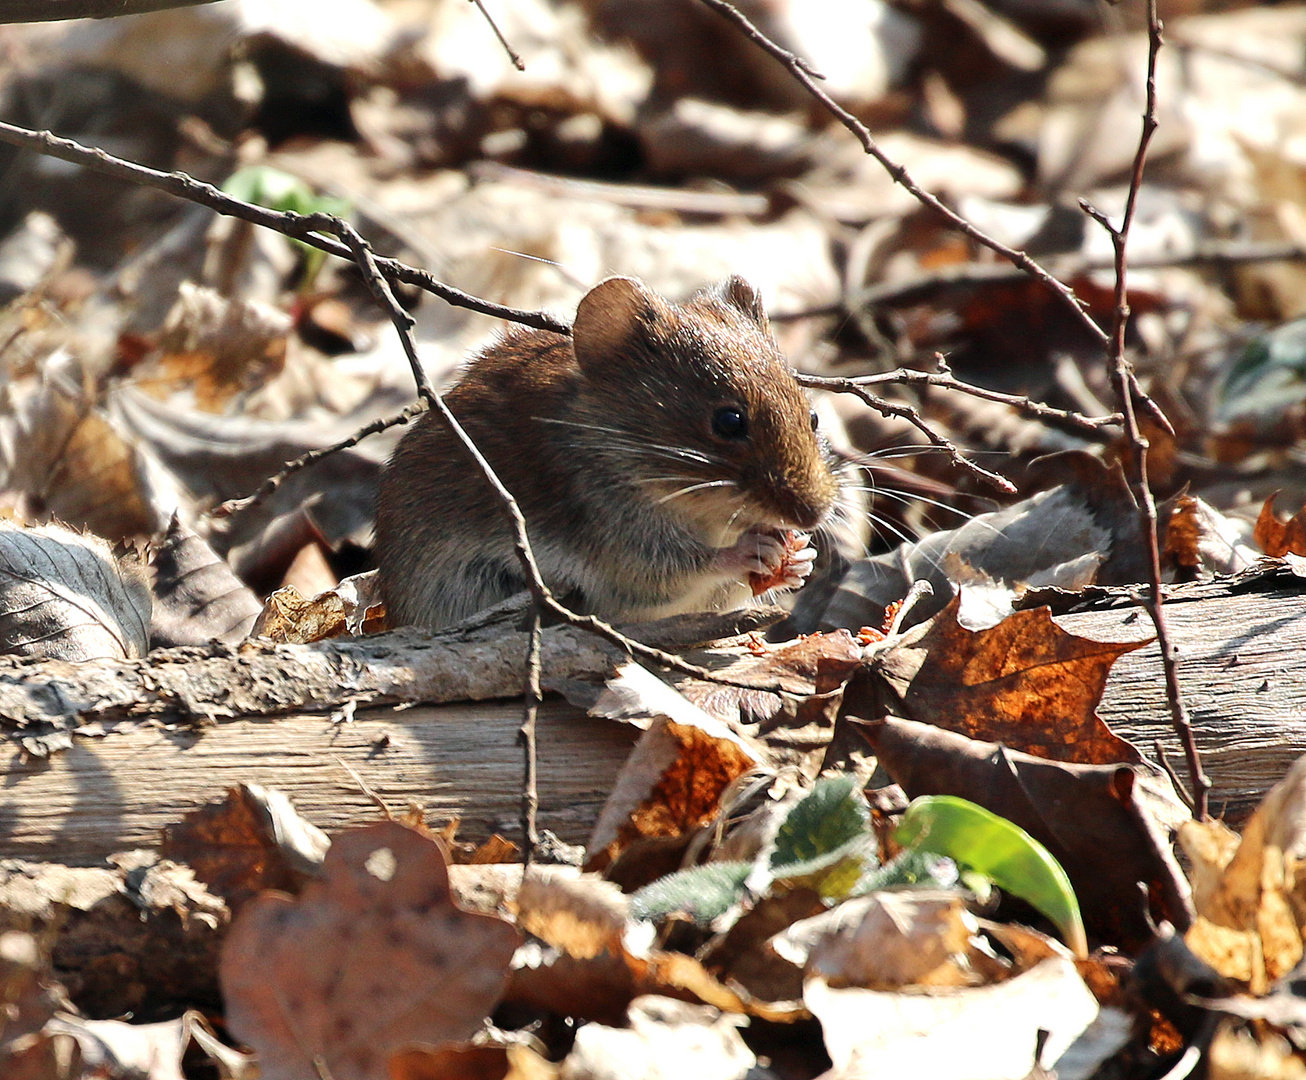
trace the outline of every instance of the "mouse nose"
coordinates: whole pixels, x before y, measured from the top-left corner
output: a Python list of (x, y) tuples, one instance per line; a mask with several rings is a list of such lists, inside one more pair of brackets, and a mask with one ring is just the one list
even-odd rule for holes
[(815, 530), (825, 522), (833, 508), (838, 486), (833, 477), (826, 473), (809, 478), (809, 483), (799, 486), (789, 483), (773, 489), (771, 502), (783, 525), (805, 531)]

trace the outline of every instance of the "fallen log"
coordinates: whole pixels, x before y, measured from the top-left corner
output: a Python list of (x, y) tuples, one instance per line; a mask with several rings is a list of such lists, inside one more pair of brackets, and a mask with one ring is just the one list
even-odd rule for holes
[[(521, 772), (517, 727), (524, 636), (498, 630), (493, 637), (463, 639), (398, 633), (296, 646), (266, 644), (161, 651), (141, 660), (82, 664), (0, 658), (0, 733), (8, 737), (0, 795), (0, 856), (91, 866), (118, 849), (154, 845), (161, 829), (242, 779), (281, 788), (317, 826), (330, 831), (377, 820), (376, 795), (397, 813), (419, 801), (435, 821), (458, 816), (469, 839), (516, 828)], [(1181, 682), (1214, 787), (1211, 808), (1239, 821), (1306, 748), (1306, 581), (1283, 571), (1169, 590), (1168, 618), (1179, 653)], [(541, 824), (570, 843), (584, 842), (637, 733), (552, 699), (543, 712), (540, 735)], [(1150, 755), (1159, 738), (1182, 775), (1182, 756), (1172, 732), (1155, 645), (1124, 656), (1112, 670), (1100, 712), (1114, 729)], [(1151, 636), (1150, 622), (1122, 591), (1100, 590), (1093, 597), (1060, 598), (1058, 621), (1073, 633), (1105, 640), (1135, 640)], [(544, 669), (551, 684), (601, 679), (619, 653), (587, 634), (564, 627), (545, 631)], [(447, 704), (405, 706), (442, 698)]]
[[(1177, 653), (1180, 685), (1206, 769), (1213, 781), (1210, 813), (1240, 824), (1306, 748), (1306, 580), (1283, 568), (1167, 589), (1166, 618)], [(1118, 659), (1111, 671), (1099, 713), (1112, 729), (1154, 759), (1154, 744), (1159, 740), (1180, 778), (1186, 780), (1183, 752), (1171, 726), (1158, 648), (1155, 643)], [(1110, 589), (1077, 603), (1055, 620), (1074, 634), (1105, 641), (1140, 640), (1154, 636), (1151, 621), (1124, 589)]]

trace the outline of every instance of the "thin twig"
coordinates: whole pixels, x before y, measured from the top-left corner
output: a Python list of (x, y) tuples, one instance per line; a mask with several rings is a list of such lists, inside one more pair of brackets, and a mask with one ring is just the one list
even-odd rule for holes
[(1140, 431), (1136, 409), (1135, 374), (1125, 354), (1126, 329), (1130, 313), (1127, 285), (1127, 242), (1141, 189), (1148, 148), (1157, 126), (1156, 68), (1163, 28), (1157, 12), (1156, 0), (1147, 0), (1149, 50), (1148, 55), (1145, 110), (1121, 224), (1116, 228), (1104, 214), (1081, 199), (1081, 207), (1108, 232), (1113, 246), (1115, 269), (1115, 310), (1108, 352), (1112, 378), (1121, 406), (1132, 467), (1131, 485), (1138, 506), (1141, 529), (1148, 553), (1150, 597), (1136, 596), (1137, 602), (1146, 610), (1154, 626), (1161, 657), (1172, 724), (1183, 747), (1190, 779), (1193, 817), (1205, 820), (1210, 782), (1203, 768), (1178, 680), (1176, 656), (1165, 619), (1157, 513), (1148, 475), (1148, 442)]
[[(799, 309), (768, 313), (770, 321), (783, 323), (808, 318), (836, 315), (868, 307), (911, 305), (935, 298), (942, 292), (1028, 280), (1028, 274), (1021, 268), (1001, 263), (972, 261), (897, 280), (881, 282), (856, 289), (843, 300)], [(1228, 267), (1271, 261), (1306, 261), (1306, 246), (1290, 241), (1219, 241), (1202, 241), (1186, 252), (1161, 254), (1130, 261), (1133, 269)], [(1087, 258), (1081, 254), (1055, 256), (1045, 261), (1045, 268), (1060, 279), (1069, 279), (1104, 270), (1114, 270), (1114, 259)]]
[(210, 509), (206, 516), (210, 518), (227, 517), (260, 504), (272, 495), (292, 475), (326, 457), (355, 446), (365, 438), (394, 426), (405, 424), (428, 409), (430, 405), (424, 400), (420, 399), (396, 414), (376, 420), (359, 429), (347, 438), (325, 447), (315, 448), (288, 462), (277, 473), (266, 480), (249, 496), (228, 500)]
[(798, 376), (803, 385), (852, 394), (885, 416), (894, 416), (905, 420), (924, 434), (931, 444), (947, 452), (954, 464), (976, 476), (986, 484), (1005, 494), (1015, 493), (1017, 489), (1011, 482), (1001, 475), (981, 467), (966, 457), (956, 445), (933, 430), (912, 406), (885, 400), (866, 389), (862, 379), (806, 376)]
[(928, 385), (1007, 405), (1023, 415), (1044, 421), (1054, 421), (1097, 436), (1103, 428), (1122, 424), (1122, 416), (1118, 413), (1095, 417), (1052, 407), (1025, 396), (1012, 395), (963, 382), (947, 371), (930, 372), (900, 368), (888, 372), (850, 378), (842, 378), (801, 375), (797, 377), (801, 384), (810, 388), (838, 392), (856, 393), (857, 389), (880, 385)]
[(1055, 277), (1026, 253), (1004, 244), (975, 226), (917, 183), (904, 166), (890, 158), (880, 147), (867, 127), (830, 97), (814, 80), (823, 77), (803, 59), (784, 49), (765, 35), (744, 15), (726, 0), (699, 0), (734, 24), (751, 40), (787, 67), (795, 79), (845, 127), (856, 136), (866, 152), (880, 163), (894, 180), (920, 202), (945, 218), (955, 228), (979, 244), (992, 250), (1044, 284), (1063, 299), (1093, 337), (1105, 345), (1109, 336), (1087, 311), (1086, 305), (1067, 284)]
[(381, 810), (387, 820), (395, 820), (392, 812), (382, 797), (369, 787), (361, 777), (343, 758), (337, 757), (336, 760), (351, 777), (362, 792), (366, 796)]
[(525, 71), (525, 65), (520, 56), (514, 51), (499, 27), (493, 18), (486, 9), (482, 0), (470, 0), (477, 8), (494, 33), (510, 60), (518, 71)]
[[(331, 236), (320, 235), (311, 223), (317, 216), (277, 211), (246, 202), (181, 172), (163, 172), (140, 165), (45, 131), (36, 131), (0, 122), (0, 141), (58, 158), (128, 182), (153, 188), (223, 213), (279, 232), (335, 256), (353, 260), (349, 246)], [(570, 335), (570, 325), (547, 312), (520, 310), (492, 303), (445, 284), (426, 271), (387, 257), (374, 256), (375, 263), (384, 278), (416, 286), (454, 306), (539, 329)]]
[(535, 604), (532, 611), (526, 670), (524, 714), (518, 737), (523, 753), (523, 781), (521, 801), (521, 826), (523, 838), (523, 864), (529, 869), (538, 844), (537, 817), (539, 803), (537, 772), (537, 740), (538, 708), (542, 699), (541, 678), (541, 649), (542, 631), (539, 605)]
[[(958, 231), (1010, 261), (1021, 270), (1041, 282), (1063, 299), (1088, 332), (1103, 345), (1110, 345), (1110, 336), (1092, 317), (1085, 302), (1066, 284), (1023, 251), (1012, 248), (988, 234), (963, 217), (917, 183), (904, 166), (890, 158), (878, 145), (868, 128), (831, 98), (814, 80), (822, 77), (806, 61), (781, 47), (765, 35), (727, 0), (699, 0), (732, 22), (750, 39), (786, 66), (797, 81), (860, 141), (865, 151), (880, 163), (894, 180), (920, 202), (942, 216)], [(1175, 433), (1164, 413), (1142, 389), (1131, 374), (1126, 382), (1136, 401), (1170, 434)]]
[(1178, 796), (1191, 811), (1194, 806), (1193, 798), (1172, 765), (1160, 739), (1155, 739), (1153, 743), (1153, 749), (1162, 768), (1169, 778)]

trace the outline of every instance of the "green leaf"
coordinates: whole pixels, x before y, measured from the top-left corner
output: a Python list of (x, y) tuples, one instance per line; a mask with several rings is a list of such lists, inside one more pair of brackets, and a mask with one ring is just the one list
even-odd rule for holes
[(1216, 417), (1225, 422), (1279, 416), (1288, 408), (1306, 398), (1306, 319), (1297, 319), (1269, 329), (1249, 343), (1241, 354), (1230, 366), (1216, 392)]
[(809, 793), (792, 807), (778, 831), (770, 860), (771, 876), (792, 886), (811, 886), (828, 899), (840, 899), (848, 895), (875, 860), (874, 844), (869, 827), (869, 810), (855, 777), (844, 774), (819, 779)]
[(743, 893), (744, 883), (752, 869), (752, 862), (721, 861), (681, 870), (652, 882), (632, 895), (629, 903), (634, 917), (655, 920), (674, 914), (684, 914), (700, 925), (707, 925), (730, 909)]
[(818, 779), (811, 792), (793, 806), (778, 830), (771, 859), (772, 869), (778, 872), (783, 867), (816, 862), (824, 858), (841, 857), (850, 843), (867, 838), (869, 831), (870, 812), (855, 777), (845, 774)]
[(947, 856), (957, 864), (983, 874), (1001, 888), (1031, 904), (1054, 923), (1076, 955), (1087, 955), (1087, 945), (1078, 903), (1066, 873), (1045, 847), (1016, 825), (967, 800), (952, 796), (925, 796), (912, 801), (894, 835), (902, 846)]
[(223, 190), (228, 194), (247, 202), (275, 210), (309, 214), (318, 208), (319, 197), (306, 182), (284, 171), (268, 166), (249, 166), (240, 169), (231, 175), (223, 185)]

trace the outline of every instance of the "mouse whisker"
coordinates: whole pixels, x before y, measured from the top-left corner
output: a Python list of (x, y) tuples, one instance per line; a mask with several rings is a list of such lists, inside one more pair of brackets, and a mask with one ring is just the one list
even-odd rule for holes
[(967, 520), (974, 520), (976, 516), (968, 513), (946, 502), (920, 494), (906, 493), (900, 492), (889, 487), (870, 484), (872, 485), (849, 485), (850, 490), (864, 491), (873, 496), (887, 498), (908, 506), (916, 502), (930, 505), (954, 514)]
[(646, 452), (661, 452), (670, 456), (698, 461), (704, 464), (727, 464), (723, 457), (686, 447), (654, 442), (645, 442), (639, 433), (623, 429), (590, 423), (566, 420), (557, 418), (538, 417), (532, 418), (544, 423), (549, 423), (616, 436), (619, 441), (607, 445)]
[(678, 497), (702, 489), (727, 486), (736, 487), (736, 482), (729, 480), (714, 480), (694, 484), (677, 490), (657, 500), (660, 505)]

